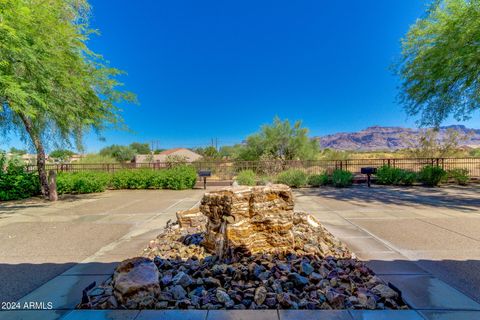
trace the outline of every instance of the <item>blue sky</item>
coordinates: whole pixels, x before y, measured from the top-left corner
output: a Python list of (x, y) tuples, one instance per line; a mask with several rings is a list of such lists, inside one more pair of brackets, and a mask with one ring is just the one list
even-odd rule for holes
[[(93, 10), (91, 24), (102, 33), (89, 42), (93, 50), (104, 55), (115, 67), (125, 70), (129, 75), (122, 78), (127, 89), (137, 93), (140, 106), (123, 106), (125, 123), (136, 133), (112, 131), (104, 132), (106, 142), (100, 142), (95, 135), (87, 135), (85, 142), (87, 151), (95, 151), (105, 145), (158, 140), (163, 148), (182, 146), (190, 147), (208, 145), (214, 136), (222, 144), (234, 144), (254, 132), (263, 124), (271, 122), (274, 116), (303, 121), (313, 135), (359, 130), (372, 125), (397, 126), (415, 126), (415, 119), (408, 119), (396, 100), (398, 80), (388, 68), (400, 53), (400, 39), (406, 32), (410, 24), (423, 14), (427, 2), (418, 0), (310, 1), (263, 1), (199, 1), (119, 0), (113, 1), (91, 0)], [(480, 120), (465, 122), (467, 126), (480, 128)], [(10, 143), (16, 145), (16, 140), (12, 139)]]

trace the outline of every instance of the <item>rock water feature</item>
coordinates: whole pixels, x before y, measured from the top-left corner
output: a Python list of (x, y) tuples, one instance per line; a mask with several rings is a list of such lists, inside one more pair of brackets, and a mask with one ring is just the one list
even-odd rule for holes
[(125, 260), (118, 266), (112, 278), (88, 293), (88, 302), (81, 303), (78, 308), (111, 309), (332, 309), (402, 309), (407, 308), (397, 291), (391, 288), (378, 278), (341, 243), (337, 240), (309, 213), (295, 212), (291, 189), (283, 185), (270, 185), (262, 187), (235, 187), (205, 194), (199, 208), (177, 213), (178, 224), (169, 224), (157, 238), (151, 241), (141, 257)]

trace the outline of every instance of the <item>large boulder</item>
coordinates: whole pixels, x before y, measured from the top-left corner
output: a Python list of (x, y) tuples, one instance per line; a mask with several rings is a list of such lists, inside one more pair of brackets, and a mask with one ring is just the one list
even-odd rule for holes
[(230, 248), (241, 248), (252, 253), (268, 253), (291, 251), (294, 245), (293, 232), (293, 196), (290, 188), (285, 185), (268, 185), (270, 186), (246, 187), (231, 187), (205, 194), (201, 202), (200, 209), (203, 214), (208, 217), (207, 230), (204, 244), (210, 251), (223, 252)]
[(155, 298), (158, 294), (160, 290), (159, 277), (159, 272), (157, 267), (153, 261), (147, 258), (140, 257), (128, 259), (123, 261), (116, 269), (113, 276), (113, 282), (114, 294), (118, 301), (126, 307), (130, 309), (145, 308), (153, 307), (155, 303)]

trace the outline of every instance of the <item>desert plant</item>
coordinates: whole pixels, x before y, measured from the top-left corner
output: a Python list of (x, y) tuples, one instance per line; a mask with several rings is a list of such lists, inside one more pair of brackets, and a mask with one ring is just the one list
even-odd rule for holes
[(277, 175), (277, 182), (280, 183), (288, 185), (288, 186), (296, 188), (304, 186), (307, 184), (307, 179), (308, 177), (306, 173), (300, 170), (296, 169), (288, 169), (288, 170), (281, 172)]
[(416, 174), (413, 172), (398, 168), (387, 166), (389, 165), (385, 165), (377, 169), (376, 178), (376, 182), (380, 184), (391, 185), (411, 185), (415, 182), (416, 178)]
[(401, 180), (402, 184), (406, 186), (411, 186), (417, 179), (417, 174), (414, 172), (406, 170), (404, 170), (402, 175)]
[(252, 186), (256, 185), (256, 175), (254, 171), (249, 169), (245, 170), (243, 170), (239, 172), (236, 178), (236, 182), (237, 181), (239, 185), (243, 185)]
[(439, 184), (445, 177), (447, 173), (445, 170), (440, 167), (436, 166), (428, 165), (421, 169), (418, 175), (418, 177), (419, 181), (423, 183), (424, 185), (432, 187), (435, 186), (439, 185)]
[(327, 173), (323, 173), (321, 174), (314, 174), (309, 176), (308, 179), (308, 185), (312, 186), (313, 187), (317, 187), (326, 185), (330, 182), (330, 178), (328, 174)]
[(7, 161), (5, 154), (0, 154), (0, 200), (4, 201), (9, 200), (24, 199), (40, 193), (40, 189), (38, 175), (34, 173), (27, 172), (25, 166), (15, 159)]
[(353, 184), (353, 175), (351, 172), (339, 169), (333, 171), (332, 178), (331, 176), (333, 186), (342, 188), (343, 187), (347, 187)]
[(470, 178), (468, 169), (464, 169), (456, 168), (457, 169), (452, 169), (447, 171), (447, 175), (448, 179), (450, 179), (454, 180), (457, 184), (462, 185), (467, 185), (469, 181)]

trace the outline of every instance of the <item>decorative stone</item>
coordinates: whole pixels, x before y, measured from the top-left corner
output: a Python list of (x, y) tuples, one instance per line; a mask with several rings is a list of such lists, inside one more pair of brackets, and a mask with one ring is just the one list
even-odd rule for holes
[(373, 293), (377, 294), (383, 298), (388, 299), (396, 298), (398, 295), (398, 293), (391, 288), (384, 284), (377, 284), (372, 290)]
[(258, 287), (255, 291), (254, 300), (257, 305), (262, 305), (264, 302), (267, 296), (267, 290), (265, 287), (261, 286), (262, 287)]
[(284, 185), (272, 185), (257, 187), (232, 187), (205, 194), (201, 202), (200, 210), (208, 218), (206, 238), (204, 244), (208, 249), (219, 254), (225, 253), (230, 248), (241, 248), (252, 253), (269, 252), (287, 252), (293, 248), (293, 198), (290, 188)]
[(180, 228), (187, 228), (195, 229), (204, 230), (208, 219), (198, 208), (192, 208), (192, 209), (181, 211), (176, 212), (177, 220), (179, 224)]
[(137, 258), (128, 259), (120, 263), (120, 264), (116, 269), (113, 276), (113, 284), (114, 294), (118, 302), (122, 304), (136, 306), (141, 302), (147, 307), (154, 304), (154, 299), (160, 288), (159, 281), (159, 272), (156, 265), (150, 259), (142, 257), (135, 257)]
[(290, 273), (288, 277), (294, 284), (296, 286), (302, 287), (308, 284), (309, 282), (308, 278), (302, 276), (297, 273)]
[(170, 292), (175, 300), (178, 300), (183, 299), (186, 297), (187, 293), (181, 285), (176, 285), (170, 288)]
[(181, 287), (186, 287), (190, 286), (193, 282), (193, 281), (189, 275), (181, 271), (175, 275), (172, 280), (173, 284), (183, 286)]

